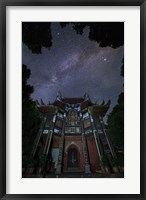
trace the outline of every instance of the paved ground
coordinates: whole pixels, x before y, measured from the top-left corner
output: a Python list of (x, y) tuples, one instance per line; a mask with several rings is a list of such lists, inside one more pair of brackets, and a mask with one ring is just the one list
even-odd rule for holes
[(81, 173), (63, 173), (65, 174), (57, 175), (53, 174), (41, 175), (26, 175), (22, 177), (25, 178), (124, 178), (124, 174), (119, 173), (115, 174), (106, 174), (100, 173), (102, 174), (96, 173), (87, 174)]

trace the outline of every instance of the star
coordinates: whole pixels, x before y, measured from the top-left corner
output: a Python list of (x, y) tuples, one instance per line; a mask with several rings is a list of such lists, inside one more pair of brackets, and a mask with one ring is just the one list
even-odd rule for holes
[(124, 47), (120, 47), (116, 49), (109, 47), (102, 48), (95, 41), (91, 41), (88, 36), (89, 34), (89, 30), (85, 29), (83, 35), (76, 34), (71, 25), (66, 26), (62, 29), (58, 23), (52, 23), (52, 31), (53, 43), (52, 47), (48, 50), (47, 48), (43, 48), (42, 54), (38, 55), (36, 54), (32, 54), (30, 50), (23, 44), (23, 63), (26, 64), (31, 71), (31, 75), (29, 80), (29, 84), (34, 86), (34, 91), (32, 97), (34, 100), (42, 98), (45, 104), (49, 101), (53, 103), (57, 93), (59, 89), (65, 97), (81, 97), (86, 92), (90, 89), (90, 99), (94, 102), (98, 100), (98, 102), (109, 99), (113, 102), (112, 106), (116, 101), (118, 96), (123, 89), (123, 79), (120, 75), (121, 63), (123, 56)]

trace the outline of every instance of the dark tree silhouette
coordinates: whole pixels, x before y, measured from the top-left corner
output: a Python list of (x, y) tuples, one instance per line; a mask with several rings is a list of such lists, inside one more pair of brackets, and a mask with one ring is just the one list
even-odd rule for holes
[(22, 98), (23, 102), (30, 100), (30, 96), (33, 91), (34, 91), (33, 86), (27, 85), (27, 78), (28, 80), (31, 74), (30, 71), (27, 67), (27, 66), (23, 64), (22, 67)]
[(34, 53), (38, 54), (41, 53), (42, 49), (42, 47), (50, 48), (52, 45), (51, 25), (51, 23), (47, 22), (23, 22), (22, 25), (22, 39), (23, 43), (27, 45), (30, 50)]
[(121, 93), (118, 98), (118, 100), (117, 104), (113, 109), (111, 113), (109, 115), (108, 120), (109, 132), (112, 140), (115, 146), (120, 147), (118, 148), (123, 148), (124, 144), (124, 93)]
[(33, 87), (27, 84), (27, 80), (30, 76), (30, 70), (26, 68), (28, 67), (26, 65), (22, 65), (22, 163), (23, 167), (26, 167), (27, 163), (28, 165), (31, 149), (32, 151), (32, 146), (40, 125), (41, 121), (39, 112), (36, 106), (36, 104), (30, 97), (30, 96), (33, 91)]
[[(114, 145), (115, 149), (117, 152), (119, 163), (120, 165), (124, 166), (124, 93), (123, 92), (119, 95), (117, 105), (113, 108), (112, 112), (109, 114), (107, 122), (108, 122), (108, 126), (109, 132), (110, 137)], [(124, 57), (122, 60), (121, 72), (121, 76), (124, 76)], [(123, 152), (123, 153), (119, 153), (119, 152)]]
[[(112, 48), (116, 48), (124, 44), (124, 23), (122, 22), (85, 22), (71, 22), (72, 26), (77, 33), (79, 34), (83, 34), (83, 31), (85, 27), (89, 27), (89, 39), (95, 41), (100, 44), (101, 47), (111, 46)], [(70, 23), (60, 23), (61, 25), (61, 27), (65, 27), (65, 26)]]
[(120, 75), (124, 77), (124, 57), (122, 60), (121, 73)]
[[(71, 24), (73, 28), (76, 32), (78, 34), (83, 34), (84, 29), (85, 27), (89, 27), (89, 39), (97, 42), (102, 47), (111, 46), (109, 47), (116, 48), (124, 44), (124, 23), (122, 22), (73, 22), (69, 23), (65, 22), (60, 23), (60, 24), (62, 28), (68, 25), (69, 24)], [(42, 49), (42, 47), (50, 48), (52, 45), (52, 40), (51, 23), (49, 22), (23, 22), (22, 25), (22, 41), (27, 45), (29, 49), (31, 49), (32, 53), (41, 53)]]

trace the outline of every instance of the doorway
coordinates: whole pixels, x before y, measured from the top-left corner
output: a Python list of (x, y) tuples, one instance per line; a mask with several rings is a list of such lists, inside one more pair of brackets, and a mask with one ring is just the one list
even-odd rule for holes
[(70, 148), (68, 151), (68, 169), (72, 170), (70, 169), (74, 170), (72, 169), (78, 169), (79, 167), (79, 153), (77, 149), (75, 148)]

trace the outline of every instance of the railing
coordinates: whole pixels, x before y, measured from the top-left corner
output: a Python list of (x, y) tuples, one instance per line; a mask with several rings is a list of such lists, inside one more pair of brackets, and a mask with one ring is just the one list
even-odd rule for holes
[(45, 116), (42, 122), (39, 130), (35, 139), (31, 154), (32, 158), (34, 156), (38, 145), (40, 139), (43, 132), (44, 127), (46, 123), (47, 118)]

